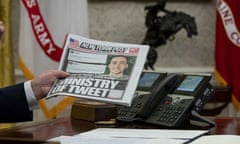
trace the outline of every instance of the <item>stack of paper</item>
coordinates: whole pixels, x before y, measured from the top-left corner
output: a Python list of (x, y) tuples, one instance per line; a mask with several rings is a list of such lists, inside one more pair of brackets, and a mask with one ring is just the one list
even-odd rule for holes
[(104, 128), (99, 128), (87, 132), (72, 136), (62, 136), (51, 139), (49, 140), (53, 141), (57, 141), (61, 142), (61, 144), (111, 144), (123, 144), (121, 143), (128, 144), (160, 144), (164, 143), (171, 144), (182, 144), (192, 140), (208, 133), (208, 131), (204, 130), (182, 130), (150, 129), (136, 129)]

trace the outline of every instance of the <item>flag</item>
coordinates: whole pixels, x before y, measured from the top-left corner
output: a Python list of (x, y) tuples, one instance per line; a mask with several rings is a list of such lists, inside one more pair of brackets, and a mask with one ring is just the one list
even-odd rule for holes
[(80, 48), (80, 45), (79, 41), (74, 39), (70, 38), (70, 42), (68, 46), (70, 48)]
[(240, 53), (240, 35), (239, 31), (240, 27), (240, 1), (238, 0), (217, 0), (216, 6), (217, 10), (216, 21), (216, 43), (215, 52), (216, 72), (216, 76), (219, 81), (224, 85), (228, 85), (232, 87), (232, 98), (233, 104), (237, 111), (239, 111), (240, 109)]
[[(5, 28), (4, 35), (2, 40), (0, 43), (0, 83), (0, 87), (3, 87), (11, 85), (15, 83), (14, 70), (13, 57), (13, 53), (11, 41), (11, 24), (10, 20), (11, 16), (11, 1), (9, 0), (0, 0), (0, 19), (3, 23)], [(14, 126), (16, 124), (0, 124), (0, 129), (3, 128)]]
[[(58, 68), (58, 64), (60, 60), (63, 46), (66, 34), (71, 33), (83, 36), (88, 37), (88, 25), (87, 4), (87, 0), (51, 0), (47, 1), (43, 0), (21, 0), (20, 9), (20, 17), (19, 40), (19, 56), (18, 60), (19, 66), (22, 71), (27, 79), (31, 79), (35, 76), (45, 71)], [(59, 96), (55, 98), (46, 100), (40, 100), (40, 106), (42, 111), (46, 118), (50, 119), (56, 117), (60, 113), (74, 101), (74, 99), (69, 97), (60, 98)]]

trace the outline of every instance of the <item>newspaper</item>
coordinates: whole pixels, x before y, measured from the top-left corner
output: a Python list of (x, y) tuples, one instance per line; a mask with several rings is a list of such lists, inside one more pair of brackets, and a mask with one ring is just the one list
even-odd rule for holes
[(119, 43), (95, 40), (86, 38), (76, 35), (72, 34), (68, 34), (66, 37), (63, 49), (63, 52), (58, 69), (65, 71), (70, 73), (70, 76), (66, 78), (57, 80), (52, 87), (49, 92), (47, 98), (58, 96), (69, 96), (100, 101), (122, 105), (130, 106), (137, 86), (140, 75), (143, 69), (149, 48), (149, 46), (145, 45)]

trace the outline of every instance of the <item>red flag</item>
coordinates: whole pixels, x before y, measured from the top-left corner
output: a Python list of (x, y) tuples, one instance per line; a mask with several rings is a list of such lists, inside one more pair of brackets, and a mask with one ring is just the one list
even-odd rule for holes
[(216, 71), (217, 77), (226, 85), (228, 85), (232, 87), (233, 100), (233, 104), (238, 112), (239, 110), (240, 112), (240, 35), (239, 31), (240, 27), (240, 0), (217, 0), (217, 4), (216, 31), (216, 46), (215, 51)]
[[(82, 36), (88, 37), (88, 23), (87, 4), (87, 0), (53, 0), (49, 1), (39, 0), (21, 0), (20, 5), (20, 13), (19, 36), (19, 47), (18, 52), (19, 56), (18, 60), (20, 68), (27, 79), (32, 79), (36, 75), (40, 74), (44, 71), (51, 69), (57, 69), (60, 59), (62, 51), (62, 46), (64, 42), (66, 34), (71, 33), (75, 33)], [(69, 109), (75, 99), (71, 97), (55, 97), (57, 98), (47, 100), (43, 99), (39, 101), (40, 107), (42, 111), (37, 111), (35, 116), (39, 120), (45, 116), (46, 118), (51, 119), (56, 117), (64, 111)]]

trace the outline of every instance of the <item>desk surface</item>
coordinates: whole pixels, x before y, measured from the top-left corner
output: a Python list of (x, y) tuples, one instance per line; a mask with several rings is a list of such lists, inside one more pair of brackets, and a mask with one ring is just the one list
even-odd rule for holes
[[(161, 127), (139, 124), (134, 124), (118, 123), (115, 125), (96, 125), (95, 123), (91, 122), (72, 119), (69, 117), (62, 117), (64, 118), (59, 118), (57, 119), (40, 122), (34, 122), (29, 124), (18, 126), (17, 127), (3, 130), (0, 131), (0, 137), (17, 138), (24, 138), (36, 140), (45, 140), (62, 135), (72, 135), (87, 131), (98, 127), (112, 127), (133, 128), (159, 128)], [(208, 118), (210, 119), (216, 123), (216, 127), (212, 128), (210, 132), (217, 134), (231, 134), (240, 135), (240, 118), (218, 117), (214, 117), (216, 118)], [(190, 126), (190, 129), (210, 129), (207, 127), (196, 127)]]

